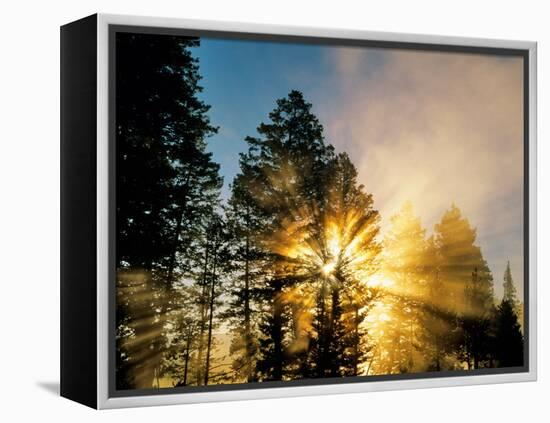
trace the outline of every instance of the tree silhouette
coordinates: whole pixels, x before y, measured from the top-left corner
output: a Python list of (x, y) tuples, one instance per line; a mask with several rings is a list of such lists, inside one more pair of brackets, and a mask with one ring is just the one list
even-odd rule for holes
[(267, 310), (260, 322), (261, 339), (259, 345), (261, 352), (261, 359), (256, 364), (262, 378), (270, 380), (281, 380), (288, 359), (285, 355), (285, 334), (291, 332), (288, 326), (289, 316), (283, 315), (289, 304), (285, 304), (283, 292), (287, 287), (295, 283), (295, 277), (273, 269), (277, 268), (279, 260), (276, 253), (268, 246), (274, 234), (284, 230), (286, 225), (305, 213), (312, 216), (312, 208), (322, 206), (324, 187), (319, 180), (326, 171), (326, 162), (332, 155), (332, 149), (325, 146), (322, 133), (322, 127), (315, 116), (311, 113), (311, 104), (307, 103), (300, 92), (292, 90), (287, 97), (277, 101), (277, 107), (269, 114), (270, 122), (260, 124), (258, 128), (259, 138), (248, 137), (249, 152), (241, 157), (241, 176), (236, 180), (235, 189), (245, 188), (245, 192), (237, 196), (247, 201), (249, 214), (253, 211), (255, 216), (261, 216), (263, 224), (257, 235), (259, 240), (256, 248), (260, 251), (271, 270), (267, 270), (263, 288), (257, 292), (262, 296), (262, 307)]
[(512, 305), (515, 312), (519, 320), (523, 319), (522, 312), (523, 309), (522, 304), (517, 297), (517, 291), (513, 279), (510, 267), (510, 263), (508, 260), (504, 275), (504, 282), (503, 286), (504, 290), (503, 299), (507, 301)]
[(503, 286), (504, 290), (503, 298), (495, 313), (494, 326), (493, 353), (499, 367), (510, 367), (523, 366), (524, 362), (524, 350), (523, 337), (520, 324), (517, 304), (516, 293), (509, 261), (505, 269)]
[(231, 352), (234, 358), (233, 367), (237, 378), (243, 377), (248, 383), (256, 380), (256, 364), (258, 357), (259, 341), (258, 322), (262, 284), (266, 281), (266, 276), (263, 272), (263, 266), (265, 259), (265, 251), (262, 247), (259, 236), (264, 229), (265, 221), (270, 217), (256, 201), (259, 175), (259, 170), (250, 154), (241, 154), (240, 165), (242, 172), (235, 176), (232, 186), (232, 194), (226, 210), (231, 247), (231, 276), (228, 283), (230, 294), (229, 307), (225, 315), (231, 322), (233, 333)]
[(454, 205), (445, 212), (440, 223), (436, 225), (436, 236), (435, 241), (441, 257), (440, 274), (449, 298), (447, 305), (452, 312), (457, 315), (457, 329), (460, 329), (460, 359), (465, 362), (468, 368), (479, 368), (488, 357), (489, 346), (488, 342), (490, 323), (494, 309), (494, 304), (492, 276), (486, 262), (482, 256), (480, 248), (475, 245), (476, 233), (467, 219), (463, 217), (459, 209)]
[(453, 370), (456, 366), (453, 355), (458, 348), (460, 337), (460, 328), (458, 324), (457, 310), (451, 308), (445, 282), (442, 277), (441, 268), (442, 259), (436, 243), (434, 237), (430, 237), (426, 242), (425, 259), (425, 274), (426, 280), (425, 293), (422, 299), (423, 312), (420, 316), (422, 329), (421, 334), (422, 354), (425, 360), (425, 370), (430, 371)]
[[(217, 131), (209, 122), (207, 114), (209, 107), (199, 100), (200, 86), (197, 60), (192, 57), (190, 48), (198, 46), (198, 40), (182, 37), (124, 33), (118, 32), (116, 40), (116, 196), (117, 200), (116, 217), (116, 259), (119, 276), (119, 304), (117, 321), (119, 356), (125, 356), (124, 365), (117, 370), (117, 386), (149, 387), (160, 363), (161, 353), (167, 342), (162, 337), (165, 318), (171, 307), (171, 291), (177, 278), (190, 271), (195, 244), (204, 216), (210, 213), (218, 196), (222, 181), (218, 174), (219, 166), (212, 162), (210, 153), (206, 152), (205, 138)], [(137, 303), (131, 294), (133, 282), (127, 277), (132, 274), (141, 275), (149, 300)], [(139, 378), (128, 374), (136, 366), (141, 367)]]
[(360, 365), (366, 360), (366, 355), (370, 347), (366, 337), (366, 331), (363, 325), (367, 312), (376, 295), (375, 291), (365, 285), (365, 281), (377, 270), (380, 245), (376, 240), (379, 230), (379, 214), (373, 207), (372, 196), (365, 193), (363, 186), (357, 183), (357, 171), (346, 154), (342, 153), (335, 157), (329, 165), (329, 177), (326, 181), (329, 199), (323, 213), (322, 225), (315, 228), (315, 232), (306, 240), (319, 260), (321, 267), (319, 287), (316, 294), (317, 307), (314, 315), (311, 347), (312, 363), (316, 377), (351, 375), (358, 374)]
[(495, 325), (494, 351), (495, 357), (499, 367), (508, 367), (523, 366), (524, 362), (523, 355), (524, 347), (523, 342), (523, 338), (517, 316), (514, 310), (513, 304), (507, 299), (503, 299), (496, 312)]

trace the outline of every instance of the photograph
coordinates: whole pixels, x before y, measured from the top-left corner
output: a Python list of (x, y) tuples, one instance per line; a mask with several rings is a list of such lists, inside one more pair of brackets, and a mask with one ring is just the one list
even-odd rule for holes
[(111, 382), (116, 392), (197, 391), (229, 385), (240, 388), (308, 384), (525, 372), (527, 364), (527, 221), (526, 56), (515, 50), (440, 46), (298, 37), (272, 36), (186, 30), (179, 33), (118, 27), (111, 42), (111, 79), (112, 198), (112, 257)]

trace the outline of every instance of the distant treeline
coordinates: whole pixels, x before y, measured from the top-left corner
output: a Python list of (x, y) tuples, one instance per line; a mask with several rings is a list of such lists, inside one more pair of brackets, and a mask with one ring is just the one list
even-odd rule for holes
[(116, 249), (117, 273), (116, 346), (116, 386), (121, 389), (175, 386), (216, 384), (518, 366), (523, 366), (522, 314), (509, 265), (504, 276), (504, 296), (501, 302), (494, 299), (492, 274), (476, 242), (476, 231), (455, 205), (447, 209), (429, 238), (409, 202), (392, 218), (387, 232), (380, 234), (380, 217), (370, 194), (358, 183), (356, 168), (346, 153), (337, 154), (324, 138), (322, 126), (299, 90), (277, 101), (267, 121), (258, 125), (256, 137), (247, 137), (248, 151), (239, 156), (240, 171), (231, 183), (231, 197), (223, 203), (219, 195), (224, 181), (207, 148), (207, 138), (218, 131), (208, 118), (209, 106), (200, 101), (199, 66), (190, 49), (199, 47), (199, 39), (170, 36), (118, 33), (116, 43)]

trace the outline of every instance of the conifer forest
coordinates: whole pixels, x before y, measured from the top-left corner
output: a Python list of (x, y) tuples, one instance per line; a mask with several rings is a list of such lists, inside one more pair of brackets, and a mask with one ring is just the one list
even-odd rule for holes
[[(215, 119), (216, 102), (208, 103), (209, 90), (217, 89), (202, 72), (209, 61), (197, 58), (203, 39), (182, 36), (118, 33), (116, 40), (116, 312), (116, 387), (120, 390), (304, 380), (413, 373), (474, 372), (478, 369), (520, 367), (524, 365), (523, 269), (517, 269), (504, 248), (502, 267), (490, 267), (485, 247), (490, 248), (490, 235), (480, 240), (479, 229), (450, 190), (434, 224), (426, 228), (417, 207), (430, 207), (407, 198), (398, 198), (400, 205), (390, 212), (382, 213), (380, 196), (373, 195), (368, 169), (359, 171), (363, 158), (350, 152), (316, 112), (318, 106), (298, 84), (268, 100), (271, 109), (239, 139), (241, 147), (233, 156), (234, 172), (225, 172), (212, 145), (225, 128)], [(236, 100), (227, 99), (237, 119), (248, 119)], [(368, 138), (361, 141), (367, 154), (376, 155), (377, 144)], [(401, 183), (415, 185), (415, 179), (404, 177)], [(386, 189), (379, 181), (376, 189)], [(394, 171), (388, 162), (388, 175)]]

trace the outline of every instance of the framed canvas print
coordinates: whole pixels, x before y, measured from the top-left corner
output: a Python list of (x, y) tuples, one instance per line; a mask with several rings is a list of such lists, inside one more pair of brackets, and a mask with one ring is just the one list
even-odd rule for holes
[(92, 407), (105, 408), (536, 380), (536, 43), (530, 42), (475, 39), (107, 15), (97, 14), (61, 27), (61, 395)]

